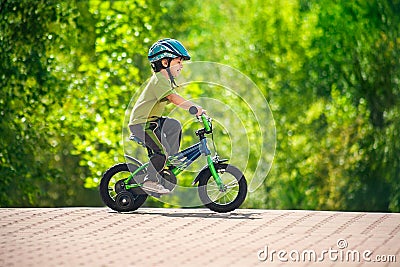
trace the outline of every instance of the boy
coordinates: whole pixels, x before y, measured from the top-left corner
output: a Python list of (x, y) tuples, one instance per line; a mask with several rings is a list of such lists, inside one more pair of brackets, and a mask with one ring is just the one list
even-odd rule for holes
[(182, 127), (179, 121), (168, 117), (162, 117), (166, 104), (172, 103), (186, 110), (192, 106), (196, 106), (198, 110), (197, 116), (205, 112), (201, 107), (191, 102), (186, 100), (175, 91), (176, 84), (175, 79), (183, 68), (182, 64), (184, 60), (190, 60), (190, 56), (184, 46), (178, 40), (168, 38), (160, 40), (153, 44), (149, 50), (148, 57), (154, 72), (149, 82), (139, 97), (132, 111), (130, 119), (129, 126), (131, 133), (140, 139), (144, 141), (145, 145), (153, 150), (153, 154), (150, 158), (150, 164), (148, 168), (148, 173), (144, 180), (142, 188), (146, 191), (154, 192), (160, 194), (166, 194), (170, 192), (159, 183), (160, 173), (164, 168), (168, 155), (174, 154), (179, 151)]

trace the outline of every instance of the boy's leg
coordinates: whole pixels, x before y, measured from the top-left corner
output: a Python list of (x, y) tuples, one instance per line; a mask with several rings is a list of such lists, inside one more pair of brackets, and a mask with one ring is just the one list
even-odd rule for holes
[(160, 124), (161, 130), (161, 142), (166, 149), (166, 150), (170, 156), (179, 152), (181, 138), (182, 128), (181, 124), (178, 120), (166, 117), (163, 117), (158, 120)]
[(150, 181), (159, 182), (158, 176), (157, 178), (158, 173), (162, 171), (165, 165), (167, 157), (164, 152), (165, 150), (159, 139), (159, 135), (161, 135), (157, 133), (160, 132), (158, 123), (154, 122), (150, 122), (145, 124), (135, 125), (130, 126), (130, 129), (133, 134), (144, 141), (146, 146), (147, 146), (154, 152), (150, 159), (150, 164), (148, 168), (148, 175), (145, 181), (150, 180)]
[(166, 194), (171, 192), (162, 186), (159, 182), (159, 173), (164, 167), (167, 156), (163, 153), (164, 149), (160, 142), (156, 133), (159, 132), (157, 123), (147, 123), (139, 126), (135, 125), (131, 126), (130, 127), (131, 132), (139, 138), (143, 140), (148, 147), (153, 150), (153, 154), (150, 158), (150, 163), (148, 167), (148, 171), (143, 183), (142, 189), (149, 192), (155, 192), (161, 194)]
[(150, 158), (150, 163), (148, 170), (149, 178), (147, 179), (155, 182), (159, 182), (157, 175), (159, 173), (163, 170), (167, 158), (165, 154), (165, 149), (161, 142), (161, 136), (160, 127), (157, 122), (150, 122), (146, 124), (145, 131), (145, 138), (144, 140), (146, 145), (152, 149), (154, 153)]

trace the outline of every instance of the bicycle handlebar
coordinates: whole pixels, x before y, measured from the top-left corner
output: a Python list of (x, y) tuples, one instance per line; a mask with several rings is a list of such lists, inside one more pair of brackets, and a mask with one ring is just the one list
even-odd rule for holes
[[(205, 129), (206, 133), (211, 133), (212, 131), (212, 129), (211, 118), (210, 118), (203, 113), (199, 116), (195, 116), (199, 119), (199, 117), (200, 117)], [(193, 106), (189, 108), (189, 110), (190, 114), (195, 115), (198, 113), (198, 110), (196, 106)]]
[(193, 115), (196, 115), (198, 112), (198, 110), (196, 106), (191, 106), (189, 109), (189, 113)]

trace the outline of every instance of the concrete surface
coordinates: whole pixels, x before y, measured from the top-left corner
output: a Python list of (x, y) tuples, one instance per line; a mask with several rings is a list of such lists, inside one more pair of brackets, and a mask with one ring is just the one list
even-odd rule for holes
[(116, 213), (104, 208), (34, 208), (20, 209), (2, 208), (0, 212), (0, 266), (188, 266), (363, 266), (400, 266), (400, 214), (305, 211), (255, 210), (240, 210), (227, 214), (218, 214), (205, 209), (155, 209), (143, 208), (133, 213), (123, 214)]

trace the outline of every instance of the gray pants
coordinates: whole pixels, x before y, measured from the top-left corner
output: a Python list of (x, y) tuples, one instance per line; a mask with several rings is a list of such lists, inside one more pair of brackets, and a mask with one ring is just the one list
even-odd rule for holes
[(129, 127), (132, 134), (144, 141), (145, 145), (153, 151), (153, 154), (150, 158), (150, 164), (148, 168), (148, 176), (145, 178), (152, 181), (159, 182), (158, 175), (157, 174), (161, 172), (165, 166), (168, 155), (176, 154), (179, 150), (181, 137), (182, 128), (181, 124), (178, 120), (166, 117), (163, 117), (143, 124), (131, 125)]

